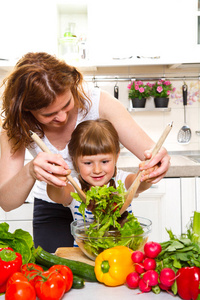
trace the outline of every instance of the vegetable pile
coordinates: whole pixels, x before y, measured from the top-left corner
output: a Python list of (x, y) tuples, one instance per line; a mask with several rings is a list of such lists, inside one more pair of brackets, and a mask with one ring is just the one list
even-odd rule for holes
[(131, 256), (135, 266), (135, 271), (129, 274), (126, 279), (127, 286), (134, 289), (139, 288), (143, 292), (148, 292), (152, 291), (157, 294), (162, 290), (178, 296), (185, 300), (195, 300), (199, 297), (200, 291), (200, 212), (194, 212), (194, 215), (185, 234), (182, 234), (179, 238), (174, 235), (171, 230), (168, 230), (170, 240), (162, 243), (149, 242), (144, 245), (144, 253), (140, 251), (135, 251)]
[[(96, 186), (87, 191), (86, 196), (86, 203), (83, 202), (77, 193), (71, 193), (72, 197), (81, 203), (79, 207), (79, 210), (85, 221), (85, 210), (88, 206), (92, 204), (94, 208), (93, 208), (92, 212), (94, 216), (94, 221), (90, 225), (86, 232), (88, 239), (84, 241), (84, 246), (87, 251), (88, 252), (96, 256), (101, 252), (106, 249), (120, 245), (127, 246), (133, 250), (136, 250), (142, 244), (143, 240), (143, 236), (141, 236), (144, 232), (142, 227), (134, 215), (127, 212), (125, 212), (121, 217), (120, 210), (123, 205), (125, 201), (125, 194), (126, 194), (123, 183), (120, 181), (118, 181), (119, 186), (116, 189), (112, 186), (108, 187), (105, 185), (102, 187)], [(102, 237), (110, 237), (106, 239)], [(136, 237), (132, 237), (135, 235)]]
[(6, 223), (0, 223), (0, 294), (5, 292), (5, 300), (28, 300), (26, 299), (34, 300), (37, 298), (43, 300), (60, 300), (65, 293), (69, 292), (72, 288), (77, 289), (84, 288), (85, 280), (92, 281), (97, 281), (94, 270), (94, 267), (88, 264), (63, 258), (58, 257), (43, 250), (40, 246), (35, 250), (32, 237), (28, 232), (18, 228), (14, 233), (9, 232), (9, 225)]

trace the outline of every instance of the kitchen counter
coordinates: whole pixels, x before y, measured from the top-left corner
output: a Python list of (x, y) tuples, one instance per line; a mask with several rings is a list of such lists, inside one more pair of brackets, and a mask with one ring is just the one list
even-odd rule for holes
[[(128, 299), (133, 299), (131, 298), (135, 296), (139, 297), (135, 299), (142, 300), (168, 300), (173, 299), (173, 296), (172, 296), (166, 292), (162, 292), (159, 294), (155, 294), (151, 292), (140, 294), (140, 290), (138, 289), (133, 290), (124, 285), (116, 287), (106, 287), (105, 285), (97, 283), (86, 282), (85, 287), (82, 289), (72, 289), (67, 293), (66, 293), (62, 299), (63, 300), (80, 300), (78, 299), (85, 300), (108, 300), (113, 299), (117, 300)], [(0, 296), (0, 300), (4, 300), (6, 296)], [(181, 299), (178, 296), (177, 299)]]
[[(171, 157), (171, 165), (165, 177), (196, 177), (200, 176), (200, 152), (198, 151), (172, 151), (168, 153)], [(118, 162), (118, 168), (127, 171), (136, 173), (138, 170), (138, 166), (140, 161), (132, 154), (126, 150), (127, 151), (122, 150), (119, 157)]]

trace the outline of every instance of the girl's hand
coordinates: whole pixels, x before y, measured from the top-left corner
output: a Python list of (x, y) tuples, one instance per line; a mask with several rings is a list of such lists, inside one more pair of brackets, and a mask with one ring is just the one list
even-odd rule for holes
[(69, 175), (71, 171), (69, 169), (67, 164), (64, 160), (60, 154), (51, 154), (43, 152), (40, 152), (35, 158), (30, 165), (30, 172), (33, 178), (40, 181), (43, 181), (51, 185), (53, 185), (57, 187), (62, 187), (66, 185), (66, 175)]
[[(145, 170), (149, 169), (149, 170), (148, 174), (144, 174), (146, 175), (140, 179), (143, 181), (148, 181), (146, 182), (156, 183), (162, 179), (166, 174), (170, 166), (170, 161), (171, 157), (168, 154), (165, 148), (162, 147), (158, 153), (150, 162), (146, 164), (140, 163), (139, 168), (140, 166), (140, 170)], [(146, 159), (150, 159), (151, 157), (151, 152), (152, 151), (148, 150), (144, 152), (145, 158)]]

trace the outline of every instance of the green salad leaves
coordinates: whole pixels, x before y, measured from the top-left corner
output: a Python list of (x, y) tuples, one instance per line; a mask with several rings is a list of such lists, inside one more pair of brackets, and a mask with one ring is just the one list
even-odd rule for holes
[[(138, 246), (143, 242), (143, 237), (139, 236), (144, 232), (142, 227), (134, 215), (127, 212), (125, 212), (121, 217), (120, 210), (123, 205), (125, 201), (125, 193), (124, 185), (119, 179), (118, 184), (119, 184), (116, 189), (112, 186), (108, 187), (105, 185), (101, 187), (99, 186), (92, 187), (90, 191), (89, 189), (86, 194), (86, 203), (82, 202), (80, 198), (77, 193), (71, 193), (72, 197), (81, 203), (79, 209), (85, 222), (85, 210), (89, 204), (93, 206), (92, 212), (94, 216), (94, 221), (90, 225), (86, 233), (88, 237), (88, 241), (84, 241), (85, 245), (84, 244), (85, 249), (91, 253), (97, 255), (103, 250), (109, 248), (119, 245), (127, 246), (134, 250), (138, 249)], [(133, 237), (134, 234), (137, 237)]]

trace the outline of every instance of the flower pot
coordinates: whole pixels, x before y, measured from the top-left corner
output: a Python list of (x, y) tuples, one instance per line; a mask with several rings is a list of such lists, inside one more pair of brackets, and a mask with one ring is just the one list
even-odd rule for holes
[(133, 98), (132, 100), (132, 104), (133, 108), (144, 108), (146, 103), (146, 98), (140, 98), (142, 99), (137, 98)]
[(167, 98), (154, 98), (155, 107), (159, 108), (164, 107), (168, 107), (169, 99), (170, 98), (165, 97)]

